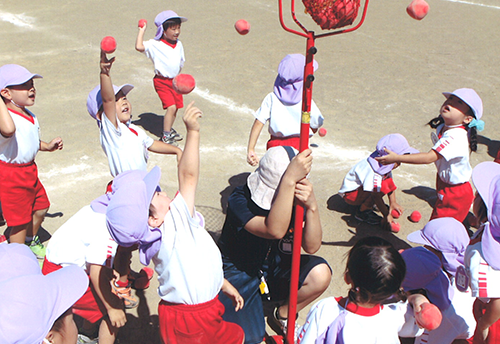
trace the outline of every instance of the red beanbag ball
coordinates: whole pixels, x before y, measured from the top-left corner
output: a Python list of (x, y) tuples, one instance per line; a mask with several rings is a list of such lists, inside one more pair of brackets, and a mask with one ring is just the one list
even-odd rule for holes
[(173, 80), (173, 87), (176, 92), (182, 94), (187, 94), (191, 92), (195, 87), (195, 80), (191, 75), (187, 74), (178, 74)]

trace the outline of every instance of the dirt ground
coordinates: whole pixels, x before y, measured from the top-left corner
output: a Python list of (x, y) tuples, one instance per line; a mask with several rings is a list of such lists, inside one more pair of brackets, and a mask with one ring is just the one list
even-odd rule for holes
[[(4, 0), (0, 9), (0, 30), (2, 34), (0, 64), (17, 63), (45, 77), (36, 81), (37, 99), (31, 110), (39, 117), (42, 139), (47, 141), (57, 136), (64, 138), (64, 150), (52, 153), (39, 152), (36, 161), (52, 205), (43, 226), (52, 233), (78, 210), (103, 193), (106, 185), (111, 178), (105, 156), (100, 146), (97, 126), (86, 111), (87, 94), (99, 81), (99, 43), (104, 36), (113, 35), (119, 43), (111, 76), (115, 84), (131, 83), (136, 87), (129, 95), (133, 108), (134, 120), (155, 138), (160, 134), (163, 111), (152, 85), (153, 70), (150, 61), (134, 49), (138, 19), (145, 18), (149, 23), (146, 39), (155, 35), (154, 18), (162, 10), (172, 9), (190, 20), (183, 24), (180, 38), (185, 47), (186, 61), (183, 72), (195, 76), (197, 88), (184, 98), (186, 104), (192, 100), (203, 110), (201, 152), (201, 177), (197, 197), (197, 209), (206, 216), (208, 230), (216, 235), (222, 226), (225, 202), (232, 188), (244, 182), (246, 175), (253, 170), (246, 162), (246, 146), (254, 112), (267, 93), (271, 91), (279, 62), (288, 53), (305, 53), (305, 39), (284, 31), (278, 21), (278, 2), (233, 0), (205, 1), (187, 0), (175, 2), (115, 0), (24, 1)], [(471, 155), (472, 165), (492, 159), (500, 146), (499, 119), (498, 87), (500, 82), (498, 62), (500, 22), (498, 18), (500, 8), (495, 0), (429, 0), (430, 12), (421, 22), (410, 18), (405, 11), (409, 1), (386, 0), (370, 2), (365, 24), (355, 32), (316, 40), (318, 66), (312, 96), (325, 116), (326, 137), (312, 137), (314, 161), (311, 177), (320, 206), (323, 229), (323, 244), (318, 254), (330, 261), (333, 271), (332, 284), (322, 297), (344, 295), (347, 289), (342, 277), (347, 250), (361, 237), (376, 235), (388, 239), (398, 248), (408, 248), (407, 234), (422, 228), (429, 216), (434, 199), (435, 166), (404, 165), (394, 172), (398, 201), (406, 210), (400, 221), (402, 231), (397, 234), (354, 222), (336, 194), (347, 171), (356, 163), (370, 154), (381, 136), (397, 132), (403, 134), (414, 148), (424, 151), (431, 149), (430, 130), (424, 123), (436, 116), (444, 99), (441, 92), (464, 87), (474, 88), (483, 99), (485, 128), (480, 134), (478, 152)], [(158, 299), (155, 282), (148, 290), (137, 294), (141, 300), (139, 308), (128, 312), (128, 323), (119, 336), (119, 343), (160, 343), (156, 331)], [(170, 194), (175, 193), (177, 183), (174, 157), (151, 153), (148, 167), (161, 166), (162, 172), (161, 186)], [(296, 4), (298, 18), (308, 28), (319, 33), (320, 29), (304, 12), (299, 0)], [(250, 33), (243, 37), (234, 30), (234, 22), (242, 17), (251, 23)], [(419, 223), (411, 223), (406, 217), (414, 210), (420, 210), (424, 219)], [(285, 1), (285, 21), (291, 28), (298, 29), (290, 17), (289, 2)], [(258, 154), (263, 155), (268, 134), (263, 132), (258, 143)], [(174, 126), (181, 133), (186, 132), (179, 117)], [(134, 256), (133, 269), (140, 269), (138, 258)], [(303, 321), (307, 313), (300, 313), (299, 324)]]

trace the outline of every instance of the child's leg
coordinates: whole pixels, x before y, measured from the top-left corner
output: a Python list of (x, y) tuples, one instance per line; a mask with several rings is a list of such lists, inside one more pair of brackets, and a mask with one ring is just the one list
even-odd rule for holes
[(11, 230), (9, 238), (10, 243), (19, 243), (24, 244), (25, 242), (28, 227), (32, 224), (30, 223), (11, 227)]
[(32, 224), (28, 230), (27, 235), (33, 237), (37, 236), (38, 231), (49, 209), (50, 208), (44, 208), (46, 209), (36, 210), (33, 214), (33, 219)]
[(166, 110), (163, 123), (163, 131), (166, 132), (170, 132), (176, 117), (177, 109), (177, 107), (174, 103), (174, 105), (169, 106)]
[(118, 332), (118, 328), (111, 325), (111, 323), (108, 317), (106, 316), (101, 322), (99, 329), (99, 344), (114, 344)]
[(484, 313), (480, 319), (478, 319), (476, 329), (474, 335), (474, 343), (493, 343), (499, 338), (489, 338), (489, 328), (495, 323), (500, 320), (500, 299), (491, 299), (489, 303), (486, 304)]

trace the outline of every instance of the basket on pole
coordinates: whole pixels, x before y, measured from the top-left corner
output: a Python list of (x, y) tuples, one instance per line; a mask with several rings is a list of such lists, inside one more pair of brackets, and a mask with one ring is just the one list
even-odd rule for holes
[[(304, 68), (302, 108), (299, 151), (301, 152), (309, 147), (309, 135), (312, 88), (314, 77), (313, 60), (317, 50), (314, 45), (315, 39), (354, 31), (361, 26), (365, 18), (369, 0), (365, 0), (363, 11), (360, 21), (353, 27), (340, 30), (338, 29), (353, 24), (356, 19), (360, 5), (360, 0), (302, 0), (307, 12), (322, 29), (335, 30), (317, 35), (312, 31), (307, 30), (297, 19), (295, 13), (295, 0), (291, 0), (291, 14), (294, 21), (302, 31), (293, 30), (286, 26), (283, 19), (283, 7), (282, 0), (278, 0), (279, 4), (279, 17), (282, 27), (289, 32), (306, 38), (306, 62)], [(295, 315), (297, 311), (297, 301), (301, 250), (304, 213), (304, 207), (297, 204), (295, 211), (291, 274), (287, 328), (286, 343), (294, 344)]]

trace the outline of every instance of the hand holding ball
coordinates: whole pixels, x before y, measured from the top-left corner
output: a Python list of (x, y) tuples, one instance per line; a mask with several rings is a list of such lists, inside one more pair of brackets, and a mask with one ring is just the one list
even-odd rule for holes
[(187, 74), (178, 74), (173, 80), (173, 87), (176, 92), (180, 94), (187, 94), (191, 92), (195, 87), (195, 81), (194, 79), (191, 75)]
[(114, 52), (115, 52), (117, 44), (116, 45), (116, 40), (111, 36), (107, 36), (103, 38), (101, 42), (101, 50), (105, 52), (106, 54), (110, 54)]
[(327, 130), (324, 128), (320, 128), (319, 131), (319, 135), (320, 137), (324, 137), (327, 133)]
[(415, 312), (415, 319), (418, 325), (422, 327), (427, 330), (431, 331), (439, 327), (441, 323), (442, 319), (442, 315), (440, 311), (436, 306), (432, 304), (427, 302), (422, 304), (420, 312)]
[(394, 221), (390, 223), (391, 232), (396, 233), (398, 233), (400, 231), (401, 227), (402, 226), (398, 223)]
[(392, 217), (396, 219), (398, 219), (400, 216), (400, 214), (398, 210), (394, 209), (391, 212)]
[(241, 35), (247, 35), (250, 29), (250, 25), (246, 20), (242, 19), (236, 21), (235, 26), (236, 31)]
[(422, 20), (427, 14), (429, 9), (429, 7), (428, 3), (424, 0), (413, 0), (408, 6), (406, 10), (409, 15), (414, 19), (418, 20)]
[(141, 28), (145, 27), (147, 23), (147, 20), (143, 19), (140, 19), (138, 23), (138, 27)]

